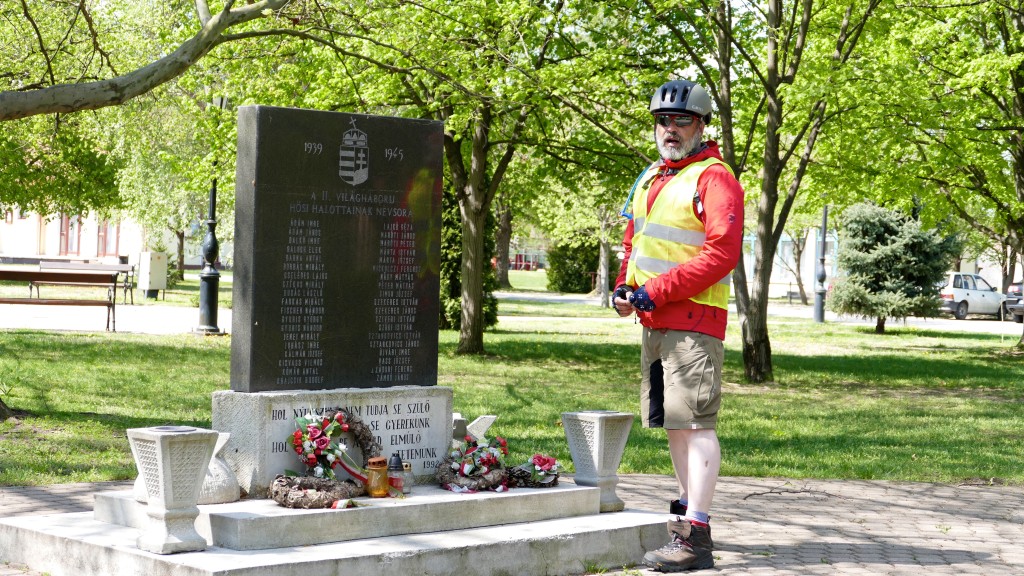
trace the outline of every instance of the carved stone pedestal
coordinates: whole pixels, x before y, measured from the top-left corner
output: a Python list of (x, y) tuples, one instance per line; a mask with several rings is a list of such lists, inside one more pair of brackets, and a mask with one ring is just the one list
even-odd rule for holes
[(624, 510), (624, 502), (615, 494), (615, 487), (618, 482), (617, 469), (620, 463), (634, 416), (628, 413), (605, 411), (585, 411), (562, 414), (563, 426), (576, 472), (574, 480), (577, 485), (599, 487), (601, 491), (600, 512), (612, 512)]
[(158, 554), (206, 550), (207, 542), (197, 531), (194, 524), (199, 514), (198, 499), (218, 435), (216, 431), (180, 426), (163, 426), (159, 427), (127, 429), (127, 433), (135, 461), (146, 490), (148, 525), (137, 538), (138, 549)]

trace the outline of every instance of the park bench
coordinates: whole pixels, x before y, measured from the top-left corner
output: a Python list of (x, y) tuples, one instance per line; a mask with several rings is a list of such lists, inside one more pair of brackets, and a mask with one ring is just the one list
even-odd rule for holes
[[(33, 305), (101, 306), (107, 307), (107, 316), (106, 331), (116, 331), (116, 323), (115, 306), (119, 272), (98, 270), (90, 271), (57, 271), (0, 269), (0, 281), (14, 281), (27, 282), (29, 286), (29, 297), (0, 297), (0, 304)], [(106, 298), (41, 298), (38, 294), (38, 284), (54, 284), (106, 288)], [(32, 286), (36, 286), (37, 296), (32, 298)]]
[[(127, 264), (108, 264), (60, 261), (40, 261), (39, 266), (40, 271), (53, 271), (51, 270), (90, 272), (116, 272), (124, 275), (119, 287), (123, 292), (123, 303), (127, 304), (130, 296), (132, 305), (134, 302), (134, 294), (135, 266)], [(39, 284), (58, 284), (55, 282), (38, 282), (30, 284), (30, 295), (34, 286), (38, 297), (39, 295)], [(67, 281), (60, 284), (68, 284)]]

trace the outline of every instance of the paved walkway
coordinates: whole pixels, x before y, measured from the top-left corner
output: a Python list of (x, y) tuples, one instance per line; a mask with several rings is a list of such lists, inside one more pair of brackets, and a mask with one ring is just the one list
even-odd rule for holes
[[(793, 480), (728, 477), (719, 482), (712, 519), (716, 568), (699, 573), (770, 575), (956, 575), (1024, 575), (1024, 488), (993, 486), (954, 486), (937, 484), (860, 481)], [(128, 489), (130, 482), (33, 487), (0, 487), (0, 517), (90, 510), (94, 491)], [(672, 477), (651, 475), (623, 475), (617, 491), (631, 509), (664, 510), (675, 489)], [(0, 576), (44, 576), (20, 567), (0, 564)], [(607, 576), (631, 576), (655, 574), (647, 568), (602, 572)]]

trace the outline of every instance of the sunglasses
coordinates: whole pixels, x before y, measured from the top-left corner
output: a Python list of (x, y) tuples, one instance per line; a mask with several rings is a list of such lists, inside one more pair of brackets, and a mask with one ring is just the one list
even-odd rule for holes
[(689, 115), (667, 115), (663, 114), (661, 115), (656, 115), (655, 118), (657, 124), (663, 127), (669, 127), (671, 123), (680, 128), (692, 125), (696, 119), (696, 117)]

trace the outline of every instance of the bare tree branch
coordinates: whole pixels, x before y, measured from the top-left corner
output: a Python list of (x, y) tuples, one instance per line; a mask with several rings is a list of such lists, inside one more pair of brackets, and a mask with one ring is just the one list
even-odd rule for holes
[(29, 91), (0, 91), (0, 121), (12, 120), (40, 114), (61, 113), (96, 109), (124, 103), (180, 75), (222, 41), (223, 33), (233, 26), (263, 17), (263, 11), (281, 9), (291, 0), (262, 0), (232, 10), (233, 0), (228, 0), (223, 11), (209, 19), (192, 38), (188, 39), (170, 54), (152, 63), (129, 73), (109, 79), (77, 84), (60, 84)]

